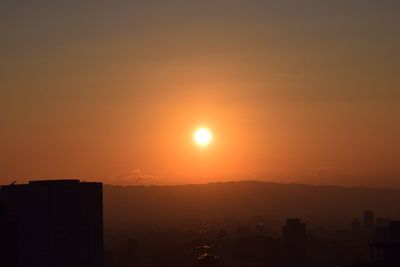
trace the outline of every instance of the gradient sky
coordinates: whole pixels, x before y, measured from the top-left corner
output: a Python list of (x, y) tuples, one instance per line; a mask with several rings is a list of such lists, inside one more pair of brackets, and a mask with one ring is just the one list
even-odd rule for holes
[[(248, 179), (324, 184), (375, 186), (400, 186), (400, 0), (264, 1), (211, 0), (195, 1), (57, 1), (3, 0), (0, 4), (0, 182), (67, 177), (96, 180), (119, 184), (154, 183), (158, 184), (193, 183)], [(200, 149), (192, 142), (192, 132), (200, 125), (208, 126), (214, 132), (214, 143), (206, 149)]]

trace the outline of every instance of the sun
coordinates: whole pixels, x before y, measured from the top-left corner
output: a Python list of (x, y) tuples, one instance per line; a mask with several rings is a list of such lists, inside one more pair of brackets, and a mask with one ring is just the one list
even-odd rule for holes
[(202, 147), (208, 146), (211, 142), (213, 137), (212, 134), (212, 133), (209, 129), (205, 128), (198, 128), (194, 133), (194, 140), (196, 144)]

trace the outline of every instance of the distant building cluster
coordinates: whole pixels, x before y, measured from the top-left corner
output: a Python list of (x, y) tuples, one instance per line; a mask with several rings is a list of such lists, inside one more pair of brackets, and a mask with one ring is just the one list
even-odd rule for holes
[[(257, 216), (244, 223), (231, 218), (211, 221), (192, 221), (186, 226), (178, 226), (172, 230), (158, 230), (147, 232), (143, 231), (136, 235), (138, 241), (128, 234), (109, 235), (106, 244), (105, 267), (170, 267), (174, 266), (191, 267), (325, 267), (391, 267), (400, 266), (400, 230), (400, 222), (386, 218), (375, 218), (375, 214), (368, 209), (360, 219), (356, 218), (347, 228), (338, 229), (322, 227), (320, 223), (309, 228), (300, 218), (288, 218), (282, 226), (280, 221), (280, 232), (271, 232), (266, 228), (275, 222), (265, 220), (262, 216)], [(140, 235), (146, 236), (143, 240)]]

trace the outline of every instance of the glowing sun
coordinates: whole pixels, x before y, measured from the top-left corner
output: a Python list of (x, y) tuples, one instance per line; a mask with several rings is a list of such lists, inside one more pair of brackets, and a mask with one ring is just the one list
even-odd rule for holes
[(205, 128), (198, 128), (194, 133), (194, 140), (196, 143), (198, 145), (203, 147), (208, 145), (211, 143), (212, 139), (212, 133), (209, 129)]

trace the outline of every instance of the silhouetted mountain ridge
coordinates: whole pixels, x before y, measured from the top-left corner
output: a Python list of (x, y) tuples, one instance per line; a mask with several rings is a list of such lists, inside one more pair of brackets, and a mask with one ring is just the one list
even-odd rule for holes
[(300, 217), (310, 221), (349, 221), (353, 218), (359, 216), (366, 208), (376, 211), (378, 217), (392, 217), (397, 215), (400, 210), (400, 189), (384, 189), (357, 187), (326, 186), (299, 184), (285, 184), (270, 182), (243, 181), (239, 182), (223, 182), (203, 184), (156, 186), (124, 186), (104, 185), (104, 209), (106, 226), (114, 223), (139, 222), (149, 223), (154, 222), (158, 223), (189, 219), (206, 219), (232, 217), (239, 218), (247, 218), (258, 215), (268, 218), (282, 220), (288, 217)]

